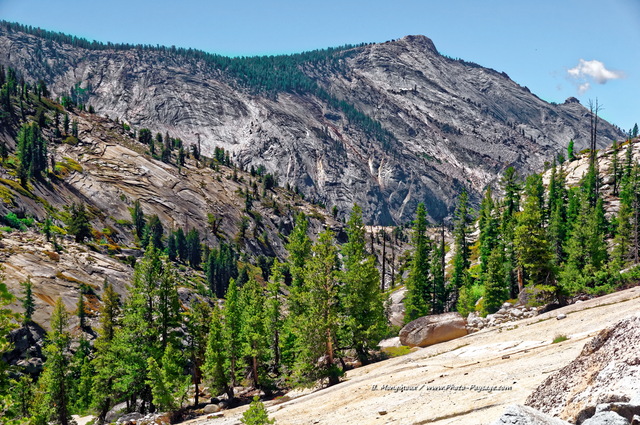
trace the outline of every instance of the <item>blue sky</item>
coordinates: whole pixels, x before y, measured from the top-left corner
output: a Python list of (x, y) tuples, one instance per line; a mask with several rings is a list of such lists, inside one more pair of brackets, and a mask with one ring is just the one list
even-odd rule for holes
[(111, 0), (107, 2), (80, 0), (0, 0), (0, 18), (102, 41), (171, 45), (190, 47), (227, 55), (247, 55), (289, 53), (350, 43), (379, 42), (402, 37), (409, 34), (422, 34), (431, 38), (441, 53), (502, 71), (546, 101), (560, 102), (571, 96), (577, 97), (586, 106), (589, 99), (598, 99), (603, 108), (601, 116), (628, 131), (640, 118), (640, 0), (421, 0), (369, 1), (327, 0), (320, 2), (299, 0), (255, 1), (183, 0), (179, 2), (163, 0)]

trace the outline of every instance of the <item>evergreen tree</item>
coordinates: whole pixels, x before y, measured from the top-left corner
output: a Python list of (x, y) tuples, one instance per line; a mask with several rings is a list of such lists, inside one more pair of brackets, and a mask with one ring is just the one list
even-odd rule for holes
[(430, 260), (429, 256), (431, 252), (432, 242), (426, 234), (426, 228), (427, 224), (426, 215), (426, 211), (423, 203), (419, 203), (416, 212), (416, 220), (414, 221), (413, 238), (412, 242), (413, 246), (413, 252), (411, 260), (411, 267), (407, 284), (407, 297), (405, 301), (406, 310), (405, 313), (405, 321), (408, 322), (422, 316), (428, 315), (431, 311), (432, 294), (433, 284), (430, 272)]
[(231, 278), (226, 296), (226, 300), (223, 312), (224, 319), (223, 323), (222, 332), (224, 343), (224, 351), (229, 362), (229, 372), (230, 386), (235, 388), (237, 381), (238, 375), (241, 368), (242, 344), (242, 307), (240, 301), (240, 294), (235, 280)]
[(494, 246), (487, 261), (486, 270), (484, 280), (485, 291), (483, 307), (487, 313), (494, 313), (500, 309), (502, 305), (509, 297), (509, 287), (508, 283), (505, 279), (504, 265), (502, 256), (503, 254), (502, 248), (498, 246)]
[(270, 278), (267, 284), (267, 298), (265, 304), (265, 317), (268, 339), (268, 344), (271, 352), (272, 366), (272, 371), (279, 376), (281, 359), (281, 336), (284, 324), (283, 309), (283, 297), (281, 292), (284, 281), (284, 276), (282, 271), (283, 265), (275, 260), (272, 267)]
[(167, 239), (167, 254), (168, 258), (172, 261), (176, 261), (178, 257), (177, 240), (176, 242), (175, 232), (171, 231)]
[(242, 314), (241, 321), (242, 352), (251, 371), (250, 374), (254, 388), (262, 388), (266, 377), (263, 363), (266, 359), (268, 351), (269, 344), (266, 326), (265, 322), (264, 299), (265, 294), (261, 286), (251, 277), (246, 284), (240, 290), (240, 302)]
[(478, 218), (479, 238), (480, 279), (483, 283), (485, 280), (488, 263), (491, 253), (498, 243), (499, 221), (495, 213), (497, 209), (493, 199), (491, 187), (488, 187), (486, 191), (481, 204)]
[(63, 130), (65, 135), (67, 135), (69, 131), (70, 120), (69, 117), (68, 113), (65, 112), (64, 118), (63, 121)]
[(40, 178), (42, 174), (47, 169), (47, 145), (40, 128), (37, 123), (25, 123), (20, 129), (16, 140), (17, 152), (17, 156), (19, 160), (18, 173), (20, 180), (20, 184), (25, 188), (28, 181), (33, 178)]
[(514, 246), (517, 258), (518, 271), (520, 290), (524, 288), (525, 281), (529, 286), (550, 285), (554, 284), (554, 274), (551, 262), (551, 252), (543, 225), (542, 202), (538, 191), (539, 175), (534, 175), (527, 179), (526, 197), (523, 211), (517, 216), (517, 226), (514, 233)]
[(95, 342), (94, 346), (96, 351), (92, 366), (95, 372), (91, 392), (92, 406), (97, 412), (98, 420), (104, 421), (106, 414), (115, 402), (115, 400), (118, 395), (113, 384), (118, 362), (117, 359), (119, 355), (112, 343), (114, 339), (116, 331), (119, 328), (121, 320), (120, 307), (120, 300), (118, 295), (111, 284), (107, 283), (102, 294), (102, 304), (99, 317), (100, 327), (98, 331), (99, 335)]
[(205, 378), (209, 381), (212, 394), (226, 393), (231, 402), (234, 397), (230, 367), (230, 362), (226, 361), (228, 357), (226, 350), (227, 345), (225, 339), (225, 333), (223, 329), (223, 323), (220, 310), (217, 306), (213, 306), (212, 313), (203, 369), (205, 373)]
[(459, 198), (455, 213), (454, 234), (455, 254), (453, 260), (453, 270), (451, 280), (451, 285), (454, 291), (460, 291), (464, 287), (466, 291), (471, 284), (469, 275), (470, 257), (469, 236), (470, 232), (471, 216), (468, 207), (468, 197), (467, 193), (463, 191)]
[(150, 216), (148, 221), (146, 225), (146, 232), (149, 238), (149, 242), (153, 244), (156, 249), (161, 250), (163, 249), (163, 244), (162, 240), (164, 233), (164, 229), (162, 224), (158, 216), (154, 214), (155, 215)]
[(131, 217), (135, 232), (138, 238), (142, 239), (146, 221), (144, 217), (144, 213), (141, 207), (139, 200), (136, 200), (132, 209), (131, 210)]
[(201, 249), (200, 238), (199, 233), (197, 229), (193, 228), (187, 233), (186, 240), (187, 255), (189, 263), (193, 268), (199, 268), (202, 260), (202, 254)]
[(298, 343), (300, 352), (296, 362), (296, 375), (302, 382), (328, 378), (329, 385), (337, 384), (339, 376), (339, 371), (334, 363), (336, 352), (336, 334), (338, 330), (340, 318), (338, 299), (339, 283), (337, 277), (337, 271), (338, 259), (333, 234), (330, 230), (326, 230), (318, 235), (318, 241), (312, 246), (312, 254), (305, 266), (302, 291), (298, 295), (301, 308), (299, 316), (296, 317), (297, 327), (300, 331)]
[(576, 158), (574, 152), (574, 141), (571, 139), (569, 142), (567, 150), (567, 157), (570, 162), (575, 160)]
[(88, 217), (84, 203), (77, 205), (73, 203), (69, 210), (70, 214), (70, 220), (68, 226), (68, 232), (75, 236), (75, 242), (82, 243), (86, 239), (92, 237), (92, 229)]
[(186, 396), (189, 383), (189, 376), (183, 375), (182, 371), (184, 366), (182, 357), (180, 352), (175, 349), (170, 343), (165, 349), (160, 364), (152, 357), (147, 358), (147, 368), (148, 376), (147, 383), (151, 390), (153, 402), (160, 411), (170, 411), (175, 410), (181, 406)]
[(22, 306), (25, 311), (23, 315), (24, 319), (22, 323), (27, 324), (32, 321), (32, 317), (35, 310), (35, 302), (33, 296), (32, 288), (32, 284), (29, 278), (27, 280), (21, 283), (21, 285), (24, 289), (24, 296), (22, 300)]
[(275, 420), (268, 417), (268, 413), (263, 403), (260, 402), (258, 396), (255, 396), (249, 407), (243, 414), (241, 421), (242, 424), (249, 425), (266, 425), (275, 424)]
[(84, 300), (84, 296), (82, 292), (80, 292), (77, 305), (77, 311), (76, 313), (79, 319), (79, 325), (80, 329), (84, 329), (86, 325), (86, 312)]
[(8, 368), (9, 366), (2, 355), (11, 350), (11, 344), (7, 338), (11, 330), (16, 327), (16, 316), (7, 306), (13, 302), (14, 298), (7, 288), (4, 279), (4, 267), (0, 263), (0, 413), (10, 409), (8, 395), (10, 388), (10, 384)]
[(311, 250), (311, 241), (307, 235), (308, 223), (307, 217), (303, 213), (299, 213), (296, 217), (295, 226), (288, 238), (288, 243), (286, 247), (289, 254), (289, 258), (290, 270), (292, 278), (292, 286), (297, 287), (302, 286), (305, 265), (310, 256)]
[(48, 342), (45, 347), (46, 359), (43, 372), (38, 383), (38, 389), (33, 417), (34, 422), (40, 424), (51, 422), (62, 425), (67, 425), (71, 423), (70, 404), (68, 386), (68, 380), (70, 361), (70, 350), (71, 337), (67, 331), (68, 321), (68, 314), (61, 299), (58, 298), (54, 307), (50, 323), (51, 329), (48, 333)]
[(384, 306), (383, 297), (378, 284), (380, 277), (375, 264), (375, 258), (365, 253), (365, 230), (362, 218), (362, 210), (358, 205), (354, 205), (347, 226), (348, 242), (342, 246), (342, 250), (344, 269), (341, 275), (342, 286), (340, 292), (340, 299), (345, 321), (343, 328), (345, 346), (354, 349), (359, 360), (364, 364), (368, 363), (371, 350), (375, 348), (383, 336), (386, 330), (386, 319), (384, 313)]
[(192, 305), (191, 310), (186, 313), (187, 318), (186, 322), (187, 330), (188, 351), (190, 358), (192, 373), (192, 381), (195, 385), (194, 396), (194, 406), (199, 405), (199, 385), (202, 379), (202, 369), (206, 359), (207, 342), (208, 338), (209, 330), (211, 326), (211, 308), (208, 303), (202, 301), (198, 301)]
[(184, 232), (182, 228), (177, 228), (179, 229), (175, 232), (176, 242), (176, 246), (178, 255), (181, 261), (185, 263), (188, 261), (188, 257), (187, 244), (186, 238)]

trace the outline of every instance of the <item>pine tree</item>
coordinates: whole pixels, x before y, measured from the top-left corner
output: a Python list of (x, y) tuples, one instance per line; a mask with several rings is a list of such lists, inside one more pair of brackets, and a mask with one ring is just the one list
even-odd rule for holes
[(527, 179), (526, 197), (523, 211), (517, 216), (517, 224), (514, 234), (514, 246), (517, 258), (519, 281), (531, 286), (548, 285), (553, 285), (555, 280), (551, 260), (551, 252), (543, 225), (542, 201), (539, 192), (539, 178), (534, 175)]
[(502, 256), (503, 252), (501, 247), (494, 246), (487, 261), (486, 271), (484, 279), (485, 291), (483, 307), (487, 313), (494, 313), (499, 310), (502, 304), (509, 296), (509, 287), (508, 283), (505, 279), (504, 265)]
[(407, 283), (407, 297), (405, 301), (405, 322), (409, 322), (419, 317), (427, 315), (431, 312), (432, 292), (432, 281), (430, 273), (430, 260), (429, 256), (431, 251), (432, 242), (426, 234), (426, 228), (427, 224), (426, 215), (426, 211), (423, 203), (419, 203), (417, 208), (413, 231), (413, 251), (409, 276)]
[(343, 245), (342, 250), (344, 269), (341, 275), (342, 286), (340, 290), (340, 299), (345, 321), (342, 325), (343, 329), (345, 346), (354, 349), (359, 360), (364, 364), (368, 363), (371, 351), (382, 338), (386, 330), (386, 319), (384, 313), (384, 306), (383, 297), (378, 284), (380, 279), (378, 271), (375, 265), (375, 258), (365, 253), (365, 230), (362, 218), (362, 210), (358, 205), (354, 205), (347, 226), (347, 243)]
[(193, 228), (187, 234), (186, 239), (186, 243), (187, 255), (189, 263), (193, 268), (199, 268), (202, 260), (202, 256), (200, 238), (199, 233), (197, 229)]
[(32, 286), (32, 281), (28, 278), (27, 280), (21, 283), (21, 285), (24, 289), (24, 296), (22, 300), (22, 306), (25, 311), (23, 316), (24, 318), (23, 323), (26, 324), (30, 323), (32, 321), (32, 317), (35, 310), (35, 302), (33, 297)]
[(255, 396), (249, 407), (243, 414), (241, 421), (242, 424), (249, 425), (266, 425), (275, 424), (275, 420), (268, 417), (268, 413), (263, 403), (260, 402), (258, 396)]
[(192, 381), (195, 385), (194, 396), (194, 406), (199, 405), (199, 385), (202, 379), (202, 369), (206, 359), (206, 353), (208, 336), (211, 325), (211, 308), (208, 303), (201, 301), (197, 301), (186, 314), (187, 318), (186, 325), (188, 330), (187, 334), (188, 348), (188, 352), (190, 357), (192, 370)]
[(67, 331), (68, 321), (68, 314), (61, 299), (58, 298), (54, 307), (50, 323), (51, 329), (48, 333), (48, 342), (44, 349), (47, 357), (42, 375), (39, 380), (33, 419), (37, 423), (53, 422), (62, 425), (67, 425), (71, 423), (70, 405), (68, 385), (68, 380), (70, 361), (70, 347), (71, 337)]
[(459, 198), (455, 214), (454, 233), (455, 254), (453, 260), (453, 270), (451, 280), (451, 285), (454, 291), (459, 291), (464, 287), (467, 291), (470, 284), (470, 277), (468, 272), (470, 264), (470, 253), (469, 240), (471, 217), (468, 207), (468, 197), (467, 193), (463, 191)]
[(261, 286), (251, 277), (246, 284), (240, 290), (240, 302), (242, 313), (241, 322), (242, 352), (251, 371), (250, 374), (254, 388), (262, 388), (263, 379), (265, 376), (263, 365), (268, 349), (268, 338), (264, 314), (264, 292)]
[(168, 344), (165, 349), (160, 364), (152, 357), (147, 358), (147, 368), (148, 374), (147, 385), (150, 386), (153, 402), (160, 411), (170, 411), (175, 410), (181, 406), (185, 400), (189, 383), (189, 376), (182, 373), (184, 366), (184, 360), (180, 352), (174, 348), (172, 344)]
[(4, 408), (4, 401), (9, 389), (10, 382), (8, 368), (9, 366), (2, 356), (11, 349), (11, 344), (7, 338), (10, 331), (16, 327), (16, 316), (7, 306), (14, 301), (14, 297), (9, 291), (4, 281), (4, 267), (0, 263), (0, 408)]
[(92, 367), (95, 372), (91, 391), (92, 407), (97, 411), (98, 419), (103, 422), (106, 415), (118, 395), (113, 385), (119, 354), (114, 348), (112, 341), (114, 340), (116, 331), (119, 327), (121, 322), (120, 305), (119, 295), (116, 293), (111, 284), (107, 283), (102, 294), (102, 304), (99, 315), (100, 327), (98, 331), (99, 335), (95, 342), (94, 346), (96, 351), (95, 356), (92, 362)]
[(574, 152), (574, 141), (571, 139), (569, 142), (567, 150), (567, 157), (570, 162), (575, 160), (576, 158)]
[(142, 210), (139, 200), (136, 200), (132, 209), (131, 210), (131, 216), (133, 225), (138, 239), (142, 239), (146, 221), (144, 217), (144, 213)]
[(240, 369), (240, 365), (242, 353), (241, 349), (242, 345), (242, 307), (240, 303), (240, 296), (235, 279), (230, 280), (226, 296), (226, 300), (223, 312), (224, 319), (223, 324), (222, 331), (224, 342), (224, 350), (227, 355), (229, 363), (229, 375), (231, 387), (235, 387)]
[(307, 235), (308, 223), (307, 217), (303, 213), (299, 213), (296, 217), (295, 226), (288, 238), (288, 243), (286, 247), (289, 254), (290, 271), (292, 278), (292, 285), (295, 287), (301, 287), (303, 280), (304, 266), (310, 255), (311, 251), (311, 241)]
[(217, 394), (221, 392), (226, 393), (231, 402), (234, 397), (230, 367), (230, 362), (227, 362), (227, 357), (225, 334), (220, 310), (217, 306), (213, 306), (212, 313), (203, 369), (205, 373), (205, 377), (210, 384), (210, 388), (213, 394)]
[(176, 240), (175, 233), (171, 230), (167, 239), (167, 254), (168, 258), (172, 261), (176, 261), (178, 257), (177, 243)]
[(82, 243), (86, 239), (92, 237), (92, 229), (89, 221), (84, 203), (77, 205), (73, 203), (69, 210), (70, 216), (70, 220), (68, 224), (68, 232), (75, 236), (75, 242)]
[(86, 312), (84, 300), (84, 296), (82, 292), (80, 292), (77, 305), (77, 311), (76, 313), (79, 319), (79, 325), (80, 329), (84, 329), (86, 325)]
[(176, 246), (178, 255), (180, 259), (185, 264), (188, 260), (187, 241), (184, 232), (182, 228), (177, 228), (179, 229), (175, 232), (176, 240)]
[[(338, 330), (340, 317), (339, 312), (338, 296), (339, 286), (337, 276), (338, 257), (333, 234), (330, 230), (326, 230), (318, 235), (318, 241), (312, 246), (312, 254), (305, 266), (303, 287), (298, 300), (301, 307), (300, 315), (295, 319), (299, 322), (296, 329), (300, 329), (299, 340), (300, 353), (296, 361), (296, 374), (301, 381), (315, 380), (327, 377), (329, 385), (337, 384), (340, 373), (334, 363), (336, 351), (336, 334)], [(318, 364), (318, 359), (322, 359)]]
[(281, 358), (281, 336), (284, 324), (283, 309), (283, 296), (280, 292), (284, 282), (284, 276), (282, 271), (283, 265), (276, 259), (272, 266), (270, 278), (267, 284), (267, 298), (265, 304), (265, 317), (268, 339), (268, 343), (271, 353), (272, 365), (271, 369), (277, 376), (280, 372)]
[(149, 238), (149, 243), (152, 243), (156, 249), (161, 250), (164, 248), (162, 240), (164, 233), (164, 229), (162, 224), (158, 216), (154, 214), (155, 215), (150, 216), (148, 221), (146, 225), (146, 231), (145, 231)]

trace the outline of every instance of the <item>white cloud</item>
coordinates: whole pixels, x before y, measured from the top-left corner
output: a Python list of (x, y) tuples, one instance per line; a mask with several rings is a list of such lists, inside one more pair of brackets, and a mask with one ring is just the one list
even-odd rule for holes
[(586, 83), (581, 84), (578, 86), (578, 90), (579, 94), (583, 94), (590, 89), (591, 86), (589, 82), (584, 82)]
[(624, 78), (624, 74), (619, 71), (613, 71), (606, 68), (603, 62), (596, 60), (587, 61), (580, 58), (579, 63), (576, 67), (572, 68), (567, 71), (570, 76), (576, 79), (582, 80), (582, 82), (579, 86), (579, 90), (588, 89), (590, 86), (587, 80), (590, 79), (599, 84), (605, 84), (607, 81), (617, 79)]

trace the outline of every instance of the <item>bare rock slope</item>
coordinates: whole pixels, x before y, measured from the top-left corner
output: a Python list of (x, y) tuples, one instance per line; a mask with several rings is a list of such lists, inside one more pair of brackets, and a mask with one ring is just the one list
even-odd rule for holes
[[(189, 143), (199, 143), (204, 153), (211, 153), (216, 145), (232, 151), (239, 164), (264, 165), (268, 171), (279, 173), (281, 181), (299, 187), (303, 193), (329, 206), (338, 205), (341, 215), (346, 214), (354, 202), (359, 203), (370, 220), (380, 223), (403, 222), (411, 217), (418, 202), (426, 202), (430, 216), (438, 220), (450, 213), (457, 194), (465, 187), (475, 200), (486, 185), (495, 181), (507, 166), (514, 166), (525, 173), (540, 169), (543, 163), (565, 149), (569, 139), (575, 139), (577, 150), (588, 146), (589, 112), (573, 98), (560, 105), (546, 103), (503, 73), (440, 55), (429, 38), (412, 35), (396, 41), (357, 47), (344, 54), (337, 52), (335, 60), (303, 63), (298, 67), (336, 101), (343, 101), (380, 123), (393, 137), (386, 144), (369, 135), (340, 108), (310, 90), (264, 95), (241, 86), (223, 70), (173, 51), (134, 48), (91, 50), (45, 39), (0, 25), (0, 64), (14, 67), (30, 78), (46, 80), (54, 96), (66, 96), (74, 85), (83, 89), (84, 100), (102, 114), (118, 117), (137, 127), (147, 127), (179, 137)], [(597, 141), (600, 147), (625, 136), (613, 126), (601, 122)]]
[[(474, 333), (461, 338), (417, 350), (407, 355), (359, 368), (348, 372), (344, 382), (330, 388), (303, 394), (290, 394), (286, 397), (266, 403), (270, 414), (280, 425), (307, 424), (466, 424), (479, 425), (492, 423), (501, 416), (506, 406), (514, 403), (523, 404), (529, 395), (549, 376), (574, 360), (582, 351), (584, 346), (598, 346), (598, 339), (593, 339), (601, 331), (623, 319), (636, 315), (640, 304), (640, 287), (631, 289), (569, 306), (531, 318)], [(228, 410), (221, 418), (203, 418), (188, 422), (192, 425), (238, 424), (240, 415), (246, 407)], [(629, 354), (639, 344), (636, 336), (635, 342), (623, 350)], [(551, 342), (557, 335), (566, 335), (568, 340), (557, 343)], [(562, 322), (555, 319), (561, 312), (568, 316)]]

